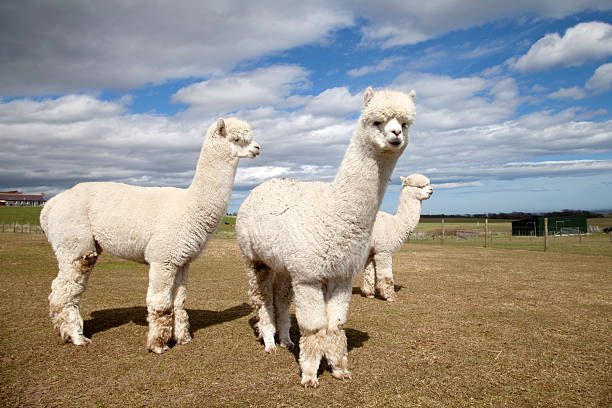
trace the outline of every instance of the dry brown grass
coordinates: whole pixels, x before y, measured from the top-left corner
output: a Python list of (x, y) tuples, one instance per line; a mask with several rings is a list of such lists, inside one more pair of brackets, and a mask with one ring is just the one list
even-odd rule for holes
[[(423, 406), (612, 406), (612, 257), (510, 250), (408, 244), (394, 257), (394, 271), (399, 291), (395, 304), (359, 297), (356, 280), (347, 327), (353, 381), (335, 381), (328, 370), (321, 373), (319, 389), (301, 389), (296, 354), (282, 348), (277, 355), (267, 355), (254, 335), (242, 262), (235, 240), (215, 239), (204, 256), (192, 266), (188, 304), (194, 341), (158, 356), (145, 352), (145, 295), (147, 284), (147, 267), (103, 255), (93, 274), (83, 304), (86, 334), (94, 340), (92, 346), (81, 348), (60, 342), (47, 316), (47, 298), (57, 267), (51, 250), (42, 235), (0, 234), (0, 327), (1, 331), (0, 406), (85, 406)], [(299, 337), (294, 320), (293, 341)]]

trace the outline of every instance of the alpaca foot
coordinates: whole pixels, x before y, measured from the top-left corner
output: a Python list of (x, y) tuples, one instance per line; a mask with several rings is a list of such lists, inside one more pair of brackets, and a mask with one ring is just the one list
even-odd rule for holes
[(169, 346), (167, 345), (165, 339), (160, 336), (154, 336), (149, 333), (147, 337), (147, 347), (150, 352), (157, 354), (161, 354), (168, 350)]
[(156, 354), (161, 354), (168, 350), (169, 348), (167, 344), (172, 335), (172, 324), (174, 316), (172, 312), (162, 311), (150, 311), (148, 314), (147, 319), (149, 323), (149, 330), (147, 334), (147, 342), (146, 342), (148, 350)]
[(288, 349), (292, 349), (295, 345), (290, 339), (286, 340), (281, 340), (280, 345), (280, 346)]
[(275, 344), (269, 344), (265, 345), (265, 352), (272, 354), (272, 353), (276, 354), (278, 350)]
[(303, 385), (305, 389), (306, 388), (313, 387), (311, 388), (316, 388), (319, 386), (319, 382), (316, 376), (309, 376), (305, 374), (302, 374), (301, 385)]
[(181, 309), (176, 309), (174, 313), (174, 318), (173, 337), (177, 344), (181, 345), (186, 344), (192, 341), (192, 338), (188, 328), (190, 328), (188, 316), (185, 310)]
[(394, 283), (393, 278), (383, 278), (377, 281), (377, 286), (380, 293), (381, 297), (389, 301), (395, 300), (395, 294)]
[(82, 335), (72, 335), (74, 336), (70, 336), (70, 340), (69, 341), (78, 346), (86, 346), (92, 343), (91, 340)]
[(191, 342), (193, 340), (192, 339), (191, 335), (187, 332), (175, 337), (176, 344), (181, 345), (187, 344)]
[(352, 379), (352, 377), (350, 371), (347, 369), (334, 369), (332, 372), (332, 376), (338, 379), (344, 380), (345, 379)]
[(396, 295), (393, 287), (391, 287), (390, 291), (387, 292), (385, 298), (387, 301), (392, 302), (396, 300)]
[(162, 346), (149, 346), (149, 351), (159, 355), (163, 354), (165, 351), (169, 350), (169, 346), (165, 344)]
[(365, 296), (368, 298), (373, 299), (375, 296), (372, 294), (368, 295)]

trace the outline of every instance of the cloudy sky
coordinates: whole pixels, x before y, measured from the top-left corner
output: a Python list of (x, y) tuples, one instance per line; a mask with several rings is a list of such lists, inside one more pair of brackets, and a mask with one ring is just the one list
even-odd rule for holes
[(252, 187), (271, 177), (291, 177), (303, 180), (332, 180), (354, 130), (365, 87), (416, 90), (417, 115), (408, 148), (398, 162), (382, 208), (393, 213), (397, 205), (400, 177), (419, 172), (431, 178), (436, 193), (423, 206), (423, 213), (469, 213), (579, 209), (612, 209), (612, 4), (609, 0), (423, 1), (404, 0), (312, 1), (205, 1), (153, 2), (143, 1), (22, 0), (0, 3), (0, 189), (54, 195), (81, 181), (119, 181), (141, 186), (189, 186), (206, 128), (219, 116), (237, 116), (249, 122), (263, 151), (259, 158), (241, 161), (228, 212), (235, 212)]

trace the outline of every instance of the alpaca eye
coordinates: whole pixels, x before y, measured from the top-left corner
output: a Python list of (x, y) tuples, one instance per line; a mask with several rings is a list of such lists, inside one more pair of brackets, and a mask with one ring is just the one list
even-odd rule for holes
[(407, 123), (402, 123), (402, 128), (403, 128), (407, 127)]
[(373, 124), (374, 126), (378, 126), (382, 124), (381, 123), (380, 121), (374, 121)]

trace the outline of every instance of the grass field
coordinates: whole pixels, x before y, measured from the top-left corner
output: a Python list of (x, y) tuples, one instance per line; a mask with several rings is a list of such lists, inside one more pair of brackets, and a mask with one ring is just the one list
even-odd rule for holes
[[(191, 266), (188, 306), (194, 341), (158, 356), (146, 352), (145, 296), (147, 285), (147, 267), (103, 254), (94, 270), (83, 303), (85, 333), (94, 343), (82, 349), (60, 341), (47, 316), (47, 298), (56, 270), (55, 258), (43, 234), (0, 233), (0, 390), (0, 406), (90, 407), (131, 406), (236, 406), (289, 407), (296, 406), (371, 407), (550, 406), (607, 407), (612, 406), (612, 256), (512, 250), (471, 246), (408, 243), (394, 256), (394, 273), (398, 290), (396, 303), (363, 298), (358, 294), (359, 276), (356, 280), (346, 329), (353, 380), (342, 382), (334, 379), (326, 368), (320, 372), (320, 386), (317, 390), (300, 388), (297, 352), (281, 349), (274, 355), (267, 355), (253, 333), (254, 318), (247, 303), (247, 287), (241, 257), (234, 239), (214, 239), (205, 254)], [(292, 335), (295, 344), (300, 337), (294, 320)]]
[(39, 224), (40, 211), (42, 210), (42, 207), (0, 207), (0, 224), (11, 224), (15, 223), (20, 224)]

